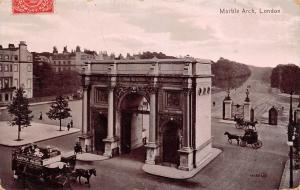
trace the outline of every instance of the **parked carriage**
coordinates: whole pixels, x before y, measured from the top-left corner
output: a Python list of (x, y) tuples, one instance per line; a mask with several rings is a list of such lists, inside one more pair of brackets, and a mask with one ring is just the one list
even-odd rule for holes
[(51, 147), (43, 148), (36, 145), (30, 145), (28, 146), (23, 146), (14, 150), (12, 154), (12, 169), (14, 172), (14, 178), (17, 180), (21, 180), (25, 186), (27, 182), (37, 184), (41, 184), (45, 187), (49, 187), (51, 189), (70, 189), (70, 185), (69, 174), (74, 170), (76, 163), (76, 155), (72, 155), (68, 157), (63, 157), (60, 151)]

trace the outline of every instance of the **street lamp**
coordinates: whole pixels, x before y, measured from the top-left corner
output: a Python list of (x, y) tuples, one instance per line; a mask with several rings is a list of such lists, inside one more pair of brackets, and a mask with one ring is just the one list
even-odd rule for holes
[(293, 118), (292, 101), (292, 97), (293, 91), (291, 91), (290, 96), (290, 108), (289, 115), (288, 132), (288, 143), (287, 143), (290, 148), (289, 152), (290, 162), (290, 180), (289, 185), (290, 183), (290, 188), (294, 187), (293, 186), (293, 143), (294, 129)]

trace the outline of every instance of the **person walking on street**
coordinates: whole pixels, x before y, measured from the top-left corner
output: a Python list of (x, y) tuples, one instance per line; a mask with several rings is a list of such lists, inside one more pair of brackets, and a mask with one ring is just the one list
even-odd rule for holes
[(67, 128), (68, 132), (70, 129), (70, 123), (68, 123)]
[(39, 120), (42, 120), (43, 119), (42, 112), (40, 112)]
[(73, 128), (73, 120), (71, 120), (70, 123), (70, 127)]

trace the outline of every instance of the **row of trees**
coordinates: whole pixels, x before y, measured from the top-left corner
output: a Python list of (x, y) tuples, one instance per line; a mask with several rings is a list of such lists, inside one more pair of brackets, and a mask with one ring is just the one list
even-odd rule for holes
[(58, 96), (60, 94), (71, 94), (76, 93), (79, 88), (80, 90), (81, 83), (81, 79), (79, 74), (75, 71), (69, 70), (65, 70), (58, 73), (56, 73), (48, 63), (43, 63), (39, 64), (33, 64), (34, 79), (34, 86), (33, 91), (34, 97), (54, 96)]
[(229, 89), (236, 88), (240, 86), (248, 79), (251, 74), (251, 71), (247, 65), (225, 59), (221, 57), (218, 61), (212, 64), (212, 73), (214, 76), (212, 81), (213, 85), (223, 89)]
[[(25, 127), (30, 126), (33, 116), (31, 115), (32, 111), (29, 108), (29, 103), (28, 99), (24, 96), (25, 91), (21, 88), (17, 89), (14, 97), (12, 102), (8, 107), (8, 112), (11, 114), (12, 118), (10, 122), (11, 126), (18, 126), (18, 136), (17, 140), (19, 141), (21, 140), (20, 135), (22, 127)], [(71, 110), (68, 106), (68, 101), (66, 100), (61, 96), (57, 96), (55, 102), (51, 104), (49, 111), (49, 112), (46, 113), (50, 120), (59, 120), (59, 126), (60, 126), (59, 130), (62, 131), (61, 126), (61, 121), (71, 116), (70, 112)]]
[(299, 94), (300, 92), (300, 67), (297, 66), (293, 64), (289, 64), (285, 65), (279, 64), (281, 65), (277, 65), (272, 71), (271, 76), (271, 87), (279, 88), (280, 90), (281, 91), (285, 93), (289, 93), (292, 91)]

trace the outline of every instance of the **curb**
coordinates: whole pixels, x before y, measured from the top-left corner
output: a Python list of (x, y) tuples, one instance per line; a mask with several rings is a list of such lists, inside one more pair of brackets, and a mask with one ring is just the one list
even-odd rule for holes
[(80, 130), (72, 132), (70, 132), (70, 133), (57, 136), (53, 137), (46, 138), (44, 139), (31, 142), (17, 145), (13, 145), (5, 144), (0, 143), (0, 146), (11, 147), (15, 147), (27, 145), (32, 143), (36, 143), (52, 139), (65, 136), (73, 134), (80, 132)]

